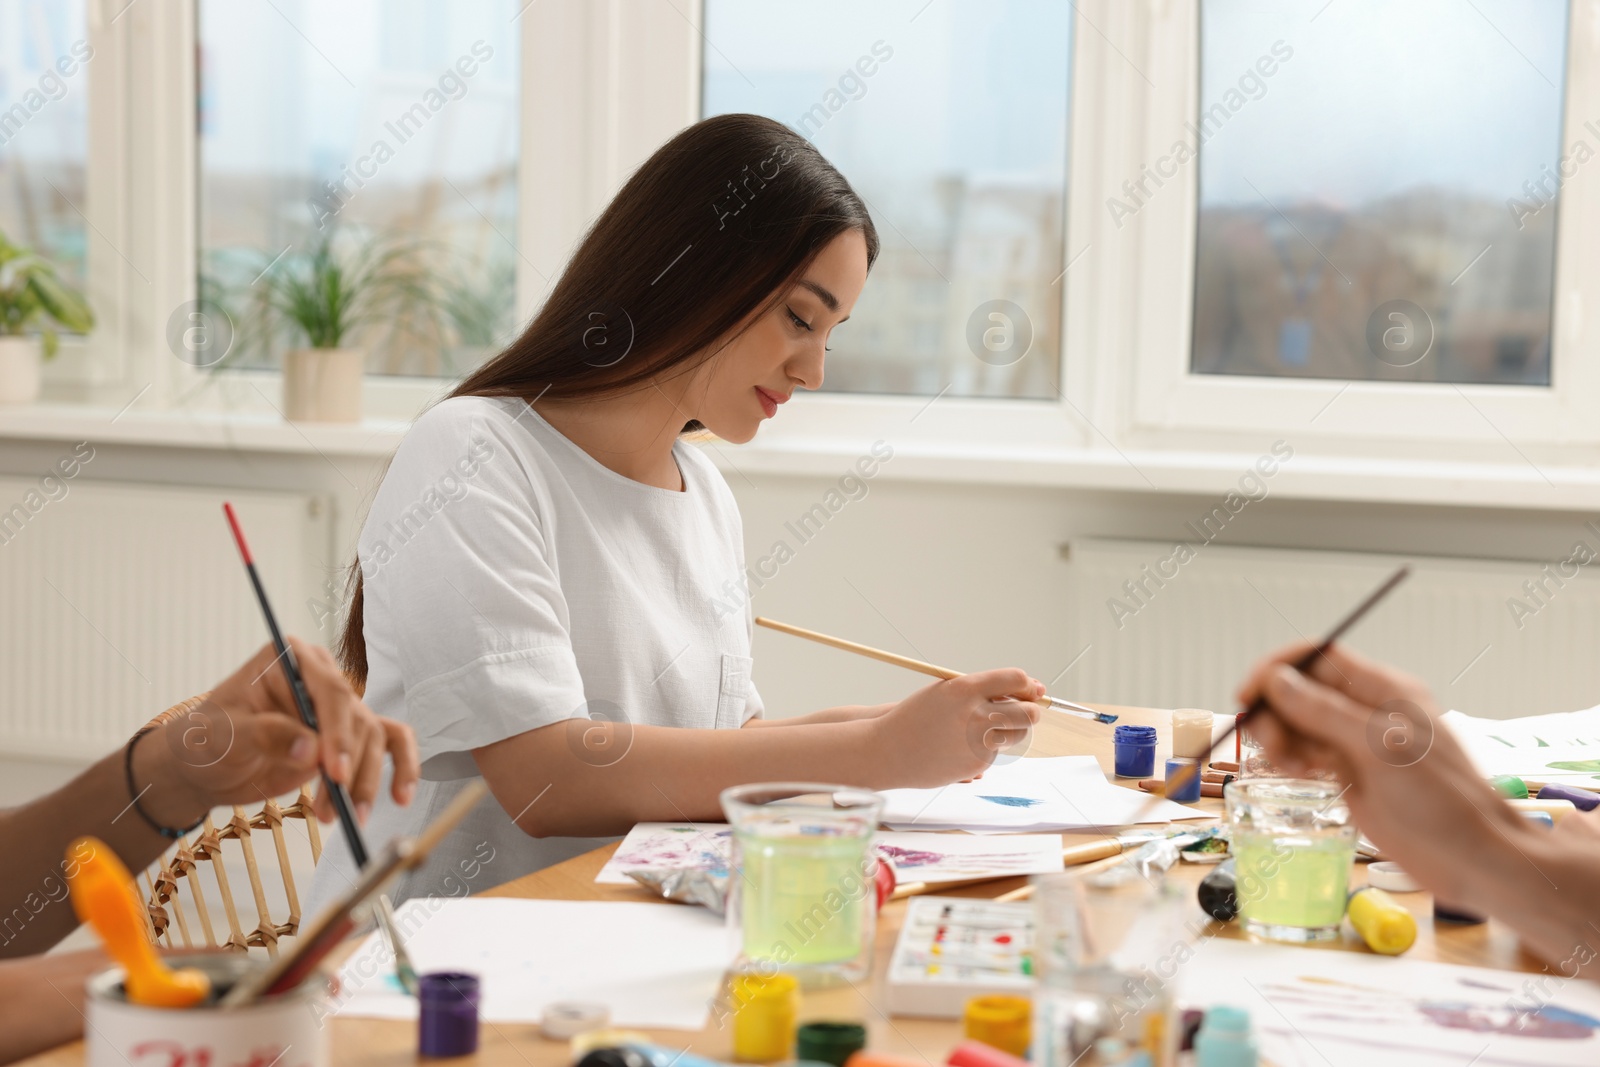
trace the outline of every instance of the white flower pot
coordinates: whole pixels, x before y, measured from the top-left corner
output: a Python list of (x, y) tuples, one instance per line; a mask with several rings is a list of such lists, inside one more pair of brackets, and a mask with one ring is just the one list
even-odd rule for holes
[(33, 336), (0, 336), (0, 404), (10, 405), (27, 404), (36, 401), (40, 396), (42, 359), (40, 338)]
[(364, 350), (355, 348), (332, 349), (296, 349), (286, 352), (283, 373), (283, 401), (285, 418), (292, 421), (321, 422), (360, 422), (362, 415), (362, 390)]

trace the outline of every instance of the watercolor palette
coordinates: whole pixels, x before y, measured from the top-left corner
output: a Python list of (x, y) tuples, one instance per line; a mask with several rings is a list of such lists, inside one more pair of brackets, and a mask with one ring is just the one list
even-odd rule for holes
[(1033, 986), (1031, 959), (1033, 930), (1032, 907), (1026, 903), (1005, 903), (963, 898), (926, 896), (911, 898), (887, 972), (887, 1006), (890, 1014), (939, 1018), (961, 1018), (966, 1001), (976, 995), (995, 993), (1029, 994)]

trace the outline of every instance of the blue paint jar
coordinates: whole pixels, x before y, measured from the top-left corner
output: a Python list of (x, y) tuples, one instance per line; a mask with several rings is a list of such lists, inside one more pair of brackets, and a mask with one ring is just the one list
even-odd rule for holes
[(1240, 1008), (1219, 1005), (1207, 1011), (1194, 1043), (1196, 1067), (1256, 1067), (1259, 1061), (1258, 1047), (1251, 1029), (1249, 1014)]
[(440, 972), (422, 975), (419, 980), (419, 1056), (445, 1058), (467, 1055), (477, 1050), (479, 1035), (479, 980), (477, 976), (463, 973)]
[[(1196, 766), (1197, 760), (1185, 758), (1176, 758), (1165, 761), (1165, 780), (1168, 785), (1165, 794), (1168, 799), (1178, 803), (1192, 803), (1198, 801), (1201, 795), (1201, 779), (1200, 768)], [(1189, 778), (1182, 788), (1175, 791), (1170, 786), (1176, 774), (1183, 768), (1188, 768)]]
[(1122, 725), (1116, 727), (1113, 734), (1114, 772), (1117, 777), (1148, 778), (1154, 774), (1157, 735), (1154, 726)]

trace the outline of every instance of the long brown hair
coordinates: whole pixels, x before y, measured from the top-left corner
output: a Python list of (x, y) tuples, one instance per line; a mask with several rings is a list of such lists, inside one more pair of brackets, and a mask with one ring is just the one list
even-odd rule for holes
[[(730, 114), (704, 120), (678, 133), (637, 169), (589, 230), (532, 321), (512, 344), (462, 381), (449, 395), (575, 398), (617, 395), (695, 368), (783, 295), (828, 243), (846, 230), (860, 230), (866, 239), (869, 268), (879, 251), (878, 237), (866, 207), (842, 175), (806, 139), (776, 121), (751, 114)], [(345, 671), (359, 687), (367, 678), (362, 579), (358, 559), (350, 568), (351, 603), (338, 649)]]

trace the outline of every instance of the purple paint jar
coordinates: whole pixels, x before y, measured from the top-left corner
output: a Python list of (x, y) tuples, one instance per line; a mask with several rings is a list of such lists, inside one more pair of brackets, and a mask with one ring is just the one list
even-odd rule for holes
[(479, 980), (476, 975), (451, 972), (437, 972), (420, 976), (419, 1054), (424, 1057), (455, 1057), (474, 1053), (478, 1047), (479, 1013)]

